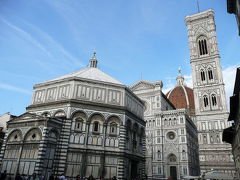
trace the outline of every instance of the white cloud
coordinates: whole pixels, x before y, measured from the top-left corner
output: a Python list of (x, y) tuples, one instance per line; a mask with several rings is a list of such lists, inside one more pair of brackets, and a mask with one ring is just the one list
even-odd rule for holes
[(229, 103), (229, 97), (233, 95), (233, 91), (235, 80), (236, 72), (236, 68), (239, 66), (237, 65), (232, 65), (234, 66), (230, 66), (224, 69), (223, 70), (223, 78), (225, 85), (225, 89), (227, 101), (228, 105)]
[(62, 56), (66, 57), (66, 59), (65, 61), (63, 57), (61, 60), (61, 61), (63, 60), (68, 63), (69, 63), (70, 60), (72, 64), (80, 66), (83, 66), (83, 64), (76, 58), (65, 49), (61, 44), (56, 41), (47, 33), (41, 30), (41, 29), (34, 25), (27, 22), (22, 19), (20, 20), (23, 22), (32, 29), (45, 41), (44, 44), (49, 48), (51, 48), (51, 53), (53, 56), (60, 53)]
[(0, 88), (3, 89), (12, 91), (21, 93), (29, 95), (31, 95), (31, 91), (29, 91), (25, 89), (21, 88), (8, 84), (0, 82)]
[[(176, 83), (176, 77), (172, 77), (170, 78), (166, 78), (168, 79), (167, 82), (163, 87), (163, 91), (165, 94), (175, 87)], [(187, 86), (192, 88), (192, 76), (190, 75), (184, 75), (184, 81)]]
[(20, 28), (14, 25), (2, 17), (0, 15), (0, 20), (10, 27), (17, 32), (22, 35), (22, 37), (40, 49), (44, 52), (49, 56), (52, 54), (40, 43), (33, 38), (32, 35)]
[(18, 21), (24, 23), (25, 27), (29, 30), (33, 30), (32, 34), (25, 30), (15, 25), (4, 18), (0, 16), (0, 20), (7, 25), (12, 29), (18, 33), (25, 41), (29, 42), (34, 46), (41, 50), (48, 57), (48, 61), (42, 61), (41, 63), (46, 66), (50, 66), (54, 65), (54, 67), (58, 61), (58, 67), (61, 65), (62, 68), (78, 66), (81, 67), (84, 65), (81, 62), (65, 49), (61, 44), (56, 41), (48, 34), (32, 24), (27, 22), (24, 20), (17, 17)]
[[(229, 66), (223, 69), (222, 74), (223, 74), (223, 78), (225, 85), (226, 98), (228, 106), (229, 106), (229, 97), (232, 96), (233, 92), (234, 84), (235, 83), (236, 69), (239, 66), (237, 65), (231, 65), (233, 66)], [(164, 84), (163, 91), (165, 94), (173, 88), (175, 87), (176, 82), (175, 78), (168, 78), (168, 81), (165, 86)], [(190, 75), (184, 75), (185, 81), (185, 83), (187, 86), (192, 88), (193, 87), (192, 82), (192, 76)]]

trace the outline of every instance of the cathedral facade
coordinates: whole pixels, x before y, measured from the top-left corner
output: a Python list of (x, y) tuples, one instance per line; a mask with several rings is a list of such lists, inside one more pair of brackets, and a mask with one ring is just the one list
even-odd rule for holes
[[(161, 81), (154, 82), (144, 81), (140, 81), (130, 87), (132, 91), (145, 102), (144, 118), (146, 122), (146, 172), (149, 178), (158, 179), (162, 179), (171, 176), (175, 180), (180, 179), (188, 175), (197, 176), (200, 174), (198, 154), (198, 147), (197, 128), (188, 114), (189, 114), (188, 108), (176, 109), (175, 107), (162, 92), (162, 87), (163, 85)], [(183, 86), (183, 76), (179, 75), (177, 79), (177, 86)]]
[(213, 170), (219, 172), (226, 173), (233, 176), (235, 171), (231, 151), (231, 146), (222, 142), (222, 135), (223, 129), (229, 127), (230, 124), (227, 121), (229, 113), (228, 112), (223, 78), (216, 36), (216, 26), (214, 20), (214, 10), (209, 10), (185, 17), (185, 21), (187, 26), (190, 52), (190, 61), (191, 65), (195, 105), (196, 123), (198, 129), (199, 149), (201, 171), (204, 173)]
[(57, 176), (63, 173), (69, 179), (75, 179), (77, 175), (87, 177), (91, 175), (95, 178), (103, 177), (109, 179), (115, 176), (119, 179), (130, 179), (138, 176), (141, 177), (145, 174), (145, 123), (143, 119), (143, 113), (144, 103), (124, 85), (98, 69), (95, 53), (90, 62), (90, 67), (52, 80), (37, 84), (34, 86), (32, 102), (27, 108), (27, 112), (10, 120), (7, 126), (8, 130), (5, 136), (4, 143), (1, 153), (1, 158), (2, 162), (1, 171), (5, 171), (13, 176), (17, 173), (30, 175), (34, 172), (39, 175), (43, 175), (47, 179), (52, 174)]
[(203, 174), (212, 170), (229, 174), (234, 176), (234, 166), (231, 151), (231, 146), (222, 142), (222, 130), (230, 126), (227, 121), (228, 113), (224, 86), (216, 37), (216, 28), (213, 9), (185, 17), (185, 21), (187, 26), (190, 51), (190, 59), (192, 71), (193, 89), (186, 86), (181, 71), (177, 77), (176, 86), (165, 95), (162, 91), (163, 85), (161, 81), (153, 82), (141, 80), (130, 87), (128, 87), (101, 71), (97, 67), (97, 61), (95, 53), (88, 68), (51, 80), (37, 84), (34, 87), (31, 105), (27, 107), (26, 113), (11, 119), (8, 123), (3, 145), (0, 156), (2, 162), (1, 171), (6, 170), (8, 174), (13, 176), (17, 173), (30, 175), (34, 172), (47, 178), (51, 175), (65, 174), (69, 180), (79, 175), (83, 177), (92, 175), (96, 178), (103, 177), (109, 179), (115, 176), (119, 179), (131, 179), (137, 177), (143, 177), (145, 173), (149, 178), (160, 179), (172, 176), (174, 180), (178, 180), (188, 175), (195, 176), (200, 175), (200, 167)]

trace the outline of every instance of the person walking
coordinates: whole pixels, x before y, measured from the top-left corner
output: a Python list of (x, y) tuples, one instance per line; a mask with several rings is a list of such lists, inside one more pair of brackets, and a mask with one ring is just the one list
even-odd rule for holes
[(81, 180), (80, 175), (77, 175), (76, 178), (76, 180)]
[(4, 171), (1, 175), (0, 180), (6, 180), (7, 175), (7, 171), (5, 169)]
[(33, 173), (31, 177), (30, 176), (30, 180), (39, 180), (39, 178), (38, 178), (36, 173)]
[(49, 180), (54, 180), (54, 175), (52, 173), (49, 178)]

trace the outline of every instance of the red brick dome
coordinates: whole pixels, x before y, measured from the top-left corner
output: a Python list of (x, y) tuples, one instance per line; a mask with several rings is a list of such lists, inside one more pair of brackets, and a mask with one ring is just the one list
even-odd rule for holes
[(194, 98), (193, 89), (188, 87), (184, 84), (184, 78), (181, 74), (176, 78), (177, 82), (176, 86), (166, 94), (167, 97), (170, 101), (175, 107), (177, 109), (187, 108), (188, 109), (195, 109)]
[(194, 100), (193, 89), (190, 88), (184, 85), (179, 85), (181, 86), (177, 86), (168, 92), (166, 96), (170, 101), (176, 108), (176, 109), (187, 108), (191, 109), (195, 109)]

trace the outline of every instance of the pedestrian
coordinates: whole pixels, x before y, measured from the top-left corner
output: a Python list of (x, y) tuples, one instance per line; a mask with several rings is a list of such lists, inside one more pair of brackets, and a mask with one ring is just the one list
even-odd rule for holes
[(49, 178), (49, 180), (54, 180), (54, 177), (52, 173)]
[(39, 180), (39, 178), (38, 178), (36, 173), (33, 173), (31, 177), (30, 176), (30, 180)]
[(76, 180), (81, 180), (80, 175), (77, 175), (76, 178)]
[(113, 176), (112, 180), (117, 180), (116, 176)]
[(18, 171), (15, 177), (15, 180), (22, 180), (22, 179), (19, 172)]
[(22, 180), (27, 180), (27, 178), (25, 174), (22, 174), (21, 176)]
[(43, 174), (39, 176), (39, 180), (44, 180), (44, 175)]
[(7, 171), (5, 169), (3, 173), (1, 173), (1, 175), (0, 180), (5, 180), (7, 176)]
[(59, 180), (67, 180), (67, 178), (63, 175), (65, 174), (61, 174), (61, 176), (59, 176)]
[(91, 174), (88, 178), (88, 180), (95, 180), (93, 176)]

